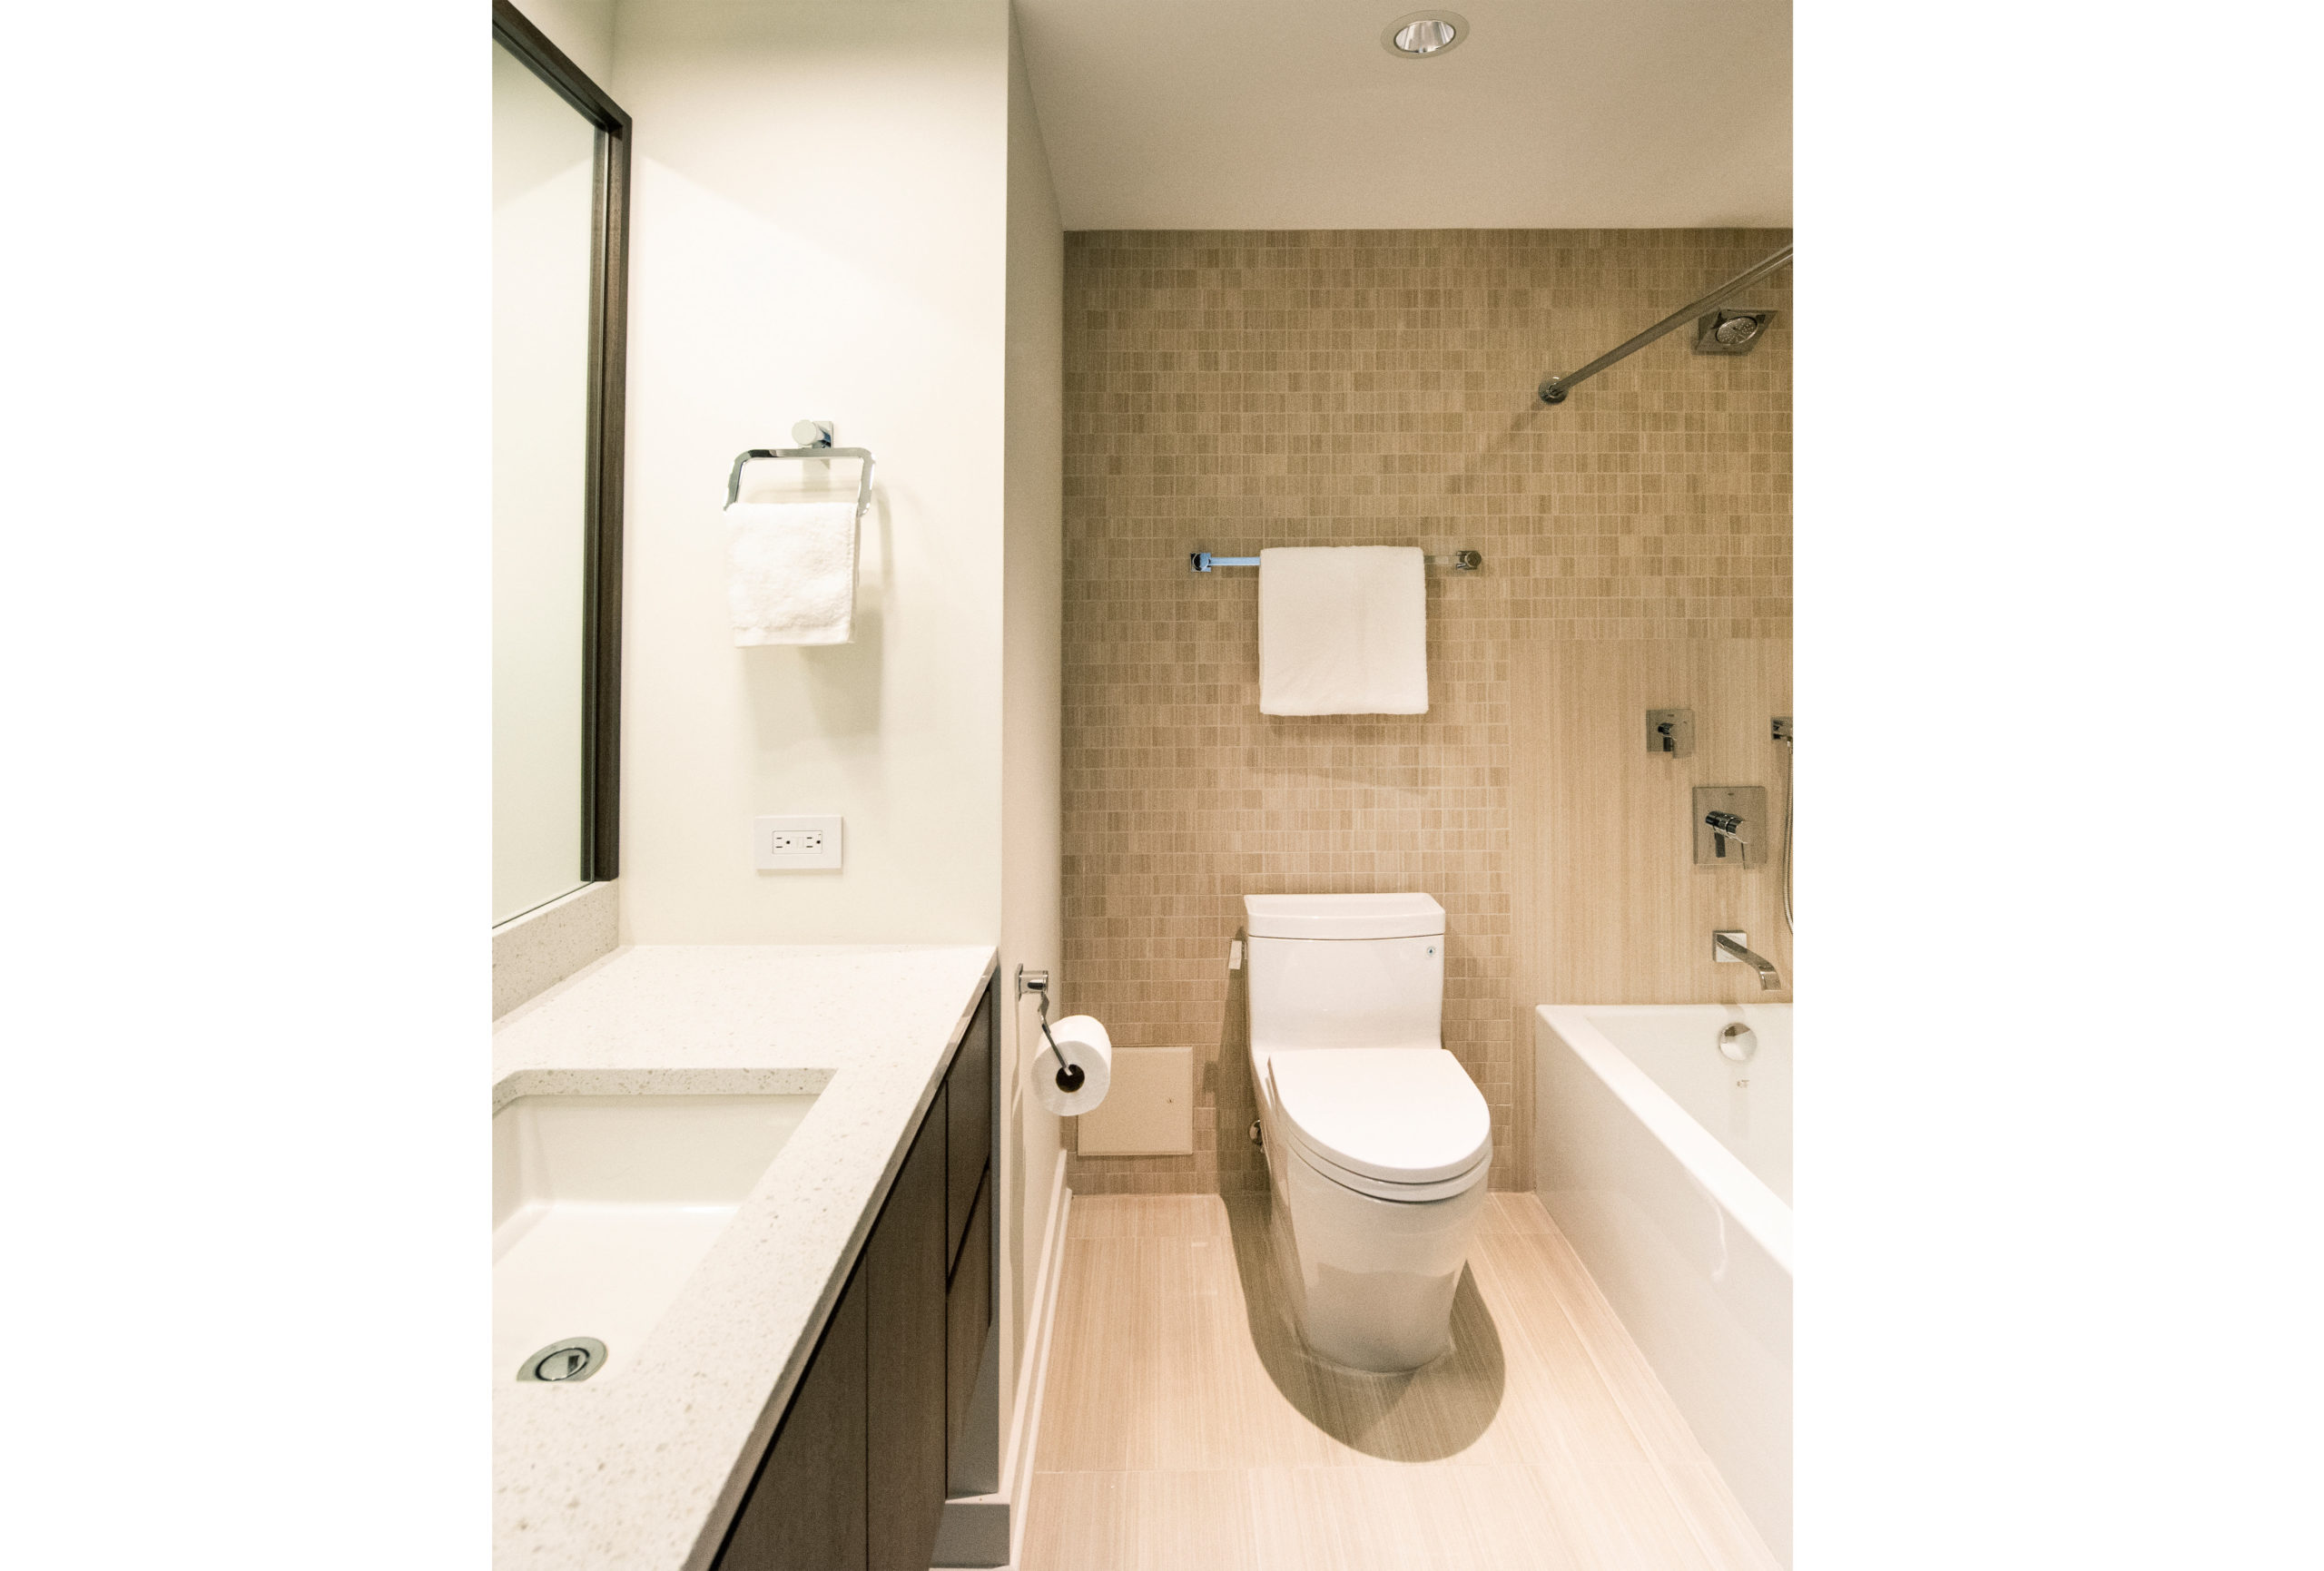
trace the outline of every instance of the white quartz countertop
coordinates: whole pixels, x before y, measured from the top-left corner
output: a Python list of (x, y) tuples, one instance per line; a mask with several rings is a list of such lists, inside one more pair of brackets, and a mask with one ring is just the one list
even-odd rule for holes
[(627, 1369), (570, 1386), (495, 1379), (493, 1419), (496, 1571), (694, 1571), (709, 1566), (748, 1478), (736, 1468), (770, 1437), (917, 1126), (996, 960), (990, 947), (672, 947), (621, 948), (505, 1016), (494, 1028), (493, 1106), (532, 1094), (822, 1093)]

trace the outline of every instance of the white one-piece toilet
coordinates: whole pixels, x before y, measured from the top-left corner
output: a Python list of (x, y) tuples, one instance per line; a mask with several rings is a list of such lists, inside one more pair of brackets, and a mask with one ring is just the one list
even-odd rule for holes
[(1442, 1043), (1444, 910), (1427, 894), (1246, 896), (1252, 1060), (1272, 1189), (1275, 1224), (1289, 1242), (1281, 1251), (1302, 1334), (1313, 1351), (1339, 1365), (1382, 1372), (1414, 1370), (1448, 1349), (1452, 1304), (1485, 1193), (1491, 1156), (1490, 1113), (1479, 1090)]

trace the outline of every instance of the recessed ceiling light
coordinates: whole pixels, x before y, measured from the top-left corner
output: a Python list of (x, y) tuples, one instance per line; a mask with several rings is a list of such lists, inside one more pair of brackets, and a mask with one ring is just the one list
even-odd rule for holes
[(1382, 44), (1391, 54), (1405, 58), (1426, 58), (1441, 54), (1458, 45), (1467, 35), (1471, 27), (1465, 18), (1450, 11), (1431, 11), (1410, 14), (1393, 20), (1382, 34)]

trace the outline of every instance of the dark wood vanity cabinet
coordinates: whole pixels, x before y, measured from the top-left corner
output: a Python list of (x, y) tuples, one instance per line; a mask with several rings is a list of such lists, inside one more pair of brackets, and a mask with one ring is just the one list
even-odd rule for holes
[(943, 1505), (950, 1454), (960, 1442), (992, 1314), (991, 1216), (992, 998), (990, 987), (975, 1012), (734, 1524), (718, 1562), (719, 1571), (928, 1571)]
[(838, 1303), (723, 1550), (720, 1565), (739, 1571), (780, 1568), (867, 1568), (866, 1297), (860, 1267)]
[(976, 1198), (991, 1154), (992, 1096), (992, 989), (988, 988), (972, 1016), (946, 1082), (950, 1095), (947, 1196), (948, 1278), (965, 1238)]
[(946, 1299), (947, 1332), (946, 1433), (949, 1447), (959, 1446), (967, 1421), (991, 1319), (992, 1299), (992, 1186), (989, 1175), (980, 1189)]
[(979, 1004), (951, 1070), (948, 1173), (946, 1333), (946, 1434), (948, 1451), (960, 1444), (991, 1321), (993, 1298), (992, 1172), (993, 990), (989, 988)]
[(948, 1350), (944, 1279), (947, 1132), (943, 1115), (951, 1087), (946, 1085), (938, 1095), (870, 1240), (858, 1272), (867, 1282), (867, 1539), (869, 1571), (927, 1571), (945, 1497), (948, 1431), (944, 1390)]

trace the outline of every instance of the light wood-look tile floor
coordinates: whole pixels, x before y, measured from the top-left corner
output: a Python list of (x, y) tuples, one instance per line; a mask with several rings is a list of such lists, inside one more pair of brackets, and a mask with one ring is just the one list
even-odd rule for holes
[(1265, 1196), (1091, 1196), (1072, 1203), (1020, 1571), (1444, 1571), (1538, 1566), (1552, 1571), (1773, 1571), (1777, 1566), (1586, 1271), (1533, 1195), (1493, 1193), (1455, 1302), (1452, 1350), (1411, 1376), (1364, 1376), (1318, 1362), (1302, 1348), (1269, 1253)]

